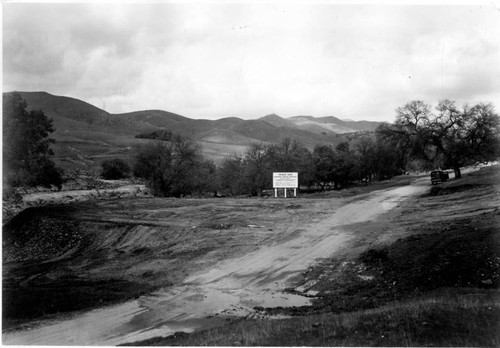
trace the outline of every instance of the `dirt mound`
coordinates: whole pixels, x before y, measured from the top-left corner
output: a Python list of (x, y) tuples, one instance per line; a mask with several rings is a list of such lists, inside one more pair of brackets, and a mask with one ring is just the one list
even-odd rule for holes
[(71, 311), (100, 305), (138, 296), (154, 289), (150, 282), (137, 282), (120, 272), (114, 272), (114, 276), (100, 271), (96, 264), (102, 264), (104, 259), (110, 259), (106, 266), (111, 269), (120, 255), (130, 251), (136, 255), (146, 252), (145, 243), (138, 242), (132, 247), (129, 240), (140, 240), (140, 231), (135, 231), (131, 228), (125, 228), (108, 224), (93, 225), (73, 219), (71, 215), (72, 208), (60, 206), (52, 207), (27, 208), (3, 227), (3, 314), (4, 329), (14, 324), (20, 319), (34, 318), (55, 313)]
[(22, 261), (39, 261), (46, 260), (63, 255), (70, 250), (80, 247), (85, 240), (84, 236), (80, 232), (74, 222), (68, 219), (61, 219), (44, 215), (42, 210), (35, 208), (28, 208), (19, 214), (3, 227), (3, 262)]
[(117, 279), (95, 280), (66, 275), (55, 280), (45, 276), (33, 278), (28, 282), (18, 282), (13, 276), (3, 281), (3, 314), (3, 330), (15, 324), (17, 320), (39, 317), (57, 313), (73, 311), (115, 302), (126, 298), (137, 297), (153, 289), (143, 284)]
[(479, 288), (499, 286), (500, 252), (500, 210), (472, 219), (463, 219), (443, 228), (439, 234), (420, 234), (399, 240), (387, 247), (378, 249), (371, 249), (362, 254), (359, 259), (366, 267), (366, 272), (387, 284), (392, 284), (400, 292), (428, 291), (441, 287), (472, 287)]

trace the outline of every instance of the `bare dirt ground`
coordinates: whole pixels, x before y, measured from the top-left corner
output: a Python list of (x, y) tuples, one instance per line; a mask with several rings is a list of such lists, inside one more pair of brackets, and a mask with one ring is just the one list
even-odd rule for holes
[[(27, 209), (4, 227), (3, 344), (68, 345), (114, 345), (219, 325), (234, 317), (256, 318), (270, 315), (254, 309), (262, 307), (285, 307), (306, 305), (325, 289), (321, 281), (327, 276), (313, 267), (323, 260), (358, 256), (370, 248), (382, 246), (413, 233), (412, 227), (424, 221), (432, 222), (432, 211), (422, 205), (433, 204), (430, 200), (419, 201), (419, 197), (432, 193), (438, 196), (449, 187), (445, 183), (433, 192), (427, 177), (401, 179), (390, 186), (375, 186), (365, 189), (353, 189), (342, 194), (319, 195), (290, 199), (184, 199), (130, 198)], [(488, 191), (490, 200), (481, 198), (485, 192), (465, 193), (462, 200), (443, 206), (441, 201), (436, 201), (436, 217), (444, 213), (452, 217), (490, 213), (498, 209), (499, 199), (497, 190)], [(374, 275), (361, 274), (369, 279)]]

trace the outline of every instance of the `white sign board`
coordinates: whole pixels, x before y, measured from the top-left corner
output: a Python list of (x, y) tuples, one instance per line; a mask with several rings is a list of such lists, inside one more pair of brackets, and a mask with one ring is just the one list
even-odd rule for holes
[(298, 173), (296, 172), (274, 172), (273, 175), (273, 188), (297, 188), (298, 186)]

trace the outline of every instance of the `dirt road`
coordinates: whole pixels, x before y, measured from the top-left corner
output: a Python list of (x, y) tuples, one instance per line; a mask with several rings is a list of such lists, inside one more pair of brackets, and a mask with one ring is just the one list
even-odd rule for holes
[[(309, 297), (283, 293), (284, 289), (290, 287), (294, 278), (321, 258), (329, 257), (339, 252), (345, 252), (348, 246), (354, 245), (376, 226), (378, 234), (371, 237), (375, 240), (385, 233), (391, 232), (384, 228), (384, 221), (389, 221), (394, 209), (406, 199), (430, 189), (427, 179), (419, 183), (398, 188), (378, 191), (351, 199), (333, 203), (317, 200), (322, 209), (316, 215), (302, 221), (292, 214), (282, 230), (274, 230), (272, 234), (280, 234), (280, 238), (271, 238), (263, 242), (256, 250), (241, 256), (223, 260), (207, 268), (200, 264), (200, 269), (187, 277), (181, 284), (165, 288), (135, 300), (86, 312), (63, 320), (55, 320), (27, 330), (21, 330), (4, 333), (2, 343), (21, 345), (114, 345), (141, 340), (157, 336), (166, 336), (177, 331), (189, 331), (220, 323), (227, 316), (259, 316), (252, 307), (296, 306), (309, 304)], [(300, 204), (300, 198), (291, 202)], [(255, 221), (255, 226), (259, 228), (259, 221)]]

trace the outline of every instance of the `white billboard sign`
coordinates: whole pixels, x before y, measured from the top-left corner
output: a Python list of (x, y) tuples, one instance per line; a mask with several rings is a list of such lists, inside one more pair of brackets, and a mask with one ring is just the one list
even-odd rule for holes
[(273, 175), (273, 188), (298, 188), (298, 173), (296, 172), (274, 172)]

